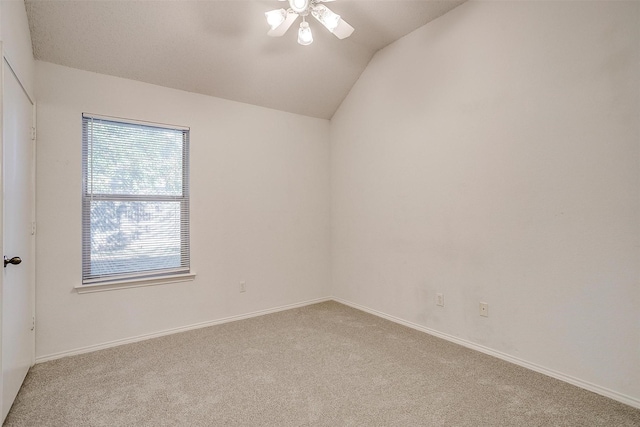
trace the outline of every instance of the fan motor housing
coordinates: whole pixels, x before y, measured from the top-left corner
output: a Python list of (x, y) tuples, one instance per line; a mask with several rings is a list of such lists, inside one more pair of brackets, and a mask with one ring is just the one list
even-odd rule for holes
[(305, 15), (308, 14), (308, 10), (310, 6), (311, 0), (289, 0), (289, 4), (292, 10), (297, 13), (301, 15)]

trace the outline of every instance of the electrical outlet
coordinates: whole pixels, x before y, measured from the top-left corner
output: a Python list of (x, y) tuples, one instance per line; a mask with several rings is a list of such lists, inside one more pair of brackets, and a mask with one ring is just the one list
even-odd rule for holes
[(442, 293), (437, 293), (436, 296), (436, 305), (440, 306), (444, 306), (444, 297)]
[(479, 308), (480, 314), (480, 316), (487, 317), (488, 317), (488, 304), (486, 303), (480, 302)]
[(241, 293), (246, 292), (246, 282), (244, 281), (240, 281), (239, 288), (239, 292)]

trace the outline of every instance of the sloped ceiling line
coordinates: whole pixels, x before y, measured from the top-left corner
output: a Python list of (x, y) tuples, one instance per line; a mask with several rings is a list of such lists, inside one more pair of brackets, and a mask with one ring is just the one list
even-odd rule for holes
[(332, 10), (345, 17), (356, 30), (350, 38), (341, 41), (312, 21), (314, 44), (302, 47), (296, 43), (296, 32), (292, 31), (279, 38), (268, 37), (264, 12), (279, 7), (277, 1), (111, 1), (105, 0), (75, 1), (25, 0), (35, 59), (84, 70), (121, 77), (318, 118), (330, 119), (373, 56), (378, 50), (461, 4), (465, 0), (415, 1), (369, 1), (339, 0), (331, 4)]

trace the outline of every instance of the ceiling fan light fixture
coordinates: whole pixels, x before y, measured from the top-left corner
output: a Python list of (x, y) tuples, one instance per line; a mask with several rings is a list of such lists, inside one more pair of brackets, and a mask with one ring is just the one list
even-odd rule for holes
[(265, 13), (266, 19), (272, 30), (276, 29), (280, 25), (285, 21), (287, 14), (286, 9), (278, 9), (270, 11)]
[(308, 22), (304, 21), (302, 22), (301, 22), (298, 34), (298, 42), (299, 44), (304, 46), (309, 45), (313, 42), (313, 37)]
[(324, 5), (315, 5), (311, 11), (312, 15), (330, 31), (333, 32), (338, 25), (341, 19), (340, 15), (333, 12)]
[(287, 1), (290, 7), (287, 9), (279, 9), (270, 11), (265, 13), (267, 21), (271, 28), (267, 33), (271, 37), (282, 37), (296, 20), (300, 16), (303, 22), (300, 25), (298, 33), (298, 43), (302, 45), (310, 45), (313, 41), (313, 37), (309, 25), (305, 20), (310, 14), (339, 39), (343, 39), (349, 37), (355, 29), (345, 21), (337, 14), (332, 11), (321, 3), (334, 0), (279, 0), (282, 2)]

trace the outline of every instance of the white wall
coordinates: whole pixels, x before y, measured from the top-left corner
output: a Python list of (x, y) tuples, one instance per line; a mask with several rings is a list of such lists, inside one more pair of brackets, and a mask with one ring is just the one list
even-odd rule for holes
[[(306, 117), (98, 74), (76, 70), (38, 61), (36, 71), (38, 97), (37, 214), (37, 320), (36, 351), (39, 358), (113, 341), (328, 296), (330, 279), (329, 250), (329, 121)], [(78, 295), (73, 288), (81, 283), (81, 112), (189, 126), (191, 130), (191, 248), (192, 269), (198, 274), (194, 282), (172, 284)], [(246, 280), (247, 292), (239, 293), (239, 280)]]
[(3, 43), (4, 54), (14, 71), (18, 76), (22, 84), (32, 100), (34, 98), (34, 74), (35, 64), (33, 58), (31, 41), (25, 5), (23, 0), (0, 0), (0, 39)]
[[(469, 2), (378, 52), (334, 117), (331, 126), (332, 236), (333, 296), (537, 366), (596, 389), (640, 406), (640, 92), (640, 2)], [(479, 301), (489, 303), (489, 318), (479, 317)], [(436, 307), (435, 293), (444, 293), (446, 307)]]

